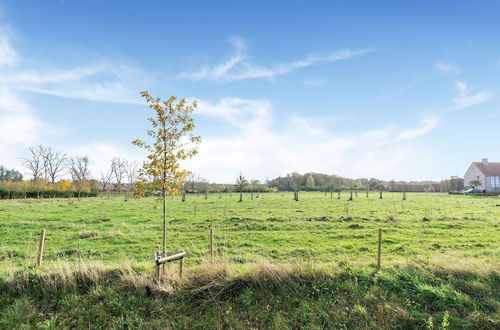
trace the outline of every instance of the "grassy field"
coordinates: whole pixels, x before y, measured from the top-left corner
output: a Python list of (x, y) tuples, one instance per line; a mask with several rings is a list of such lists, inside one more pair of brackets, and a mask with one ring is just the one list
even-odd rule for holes
[[(173, 269), (162, 284), (153, 282), (153, 254), (161, 240), (161, 209), (155, 209), (154, 198), (125, 201), (121, 198), (74, 200), (0, 200), (0, 302), (0, 328), (100, 327), (169, 328), (302, 328), (494, 328), (499, 325), (500, 291), (498, 228), (500, 221), (500, 198), (417, 193), (409, 194), (404, 202), (400, 193), (385, 193), (381, 201), (377, 193), (370, 193), (368, 199), (362, 191), (350, 202), (349, 193), (344, 192), (340, 199), (319, 193), (300, 193), (300, 202), (293, 201), (293, 193), (275, 193), (246, 195), (240, 204), (238, 194), (212, 194), (205, 200), (204, 196), (189, 195), (183, 204), (179, 198), (169, 199), (168, 251), (188, 251), (185, 278), (179, 279)], [(39, 232), (43, 228), (47, 230), (45, 259), (42, 268), (33, 268)], [(375, 271), (378, 227), (383, 229), (383, 272)], [(208, 262), (209, 227), (215, 228), (217, 259), (214, 264)]]
[[(338, 200), (335, 193), (332, 198), (321, 193), (302, 193), (298, 202), (292, 201), (293, 193), (274, 193), (255, 195), (253, 201), (248, 194), (240, 204), (237, 194), (210, 195), (206, 201), (203, 196), (189, 196), (183, 204), (178, 197), (169, 201), (168, 246), (170, 251), (186, 250), (189, 254), (187, 263), (199, 263), (207, 256), (209, 241), (209, 227), (215, 227), (216, 247), (219, 254), (235, 262), (242, 263), (263, 260), (282, 262), (303, 258), (320, 261), (347, 260), (372, 264), (375, 260), (377, 229), (383, 228), (383, 259), (388, 260), (418, 256), (430, 257), (444, 253), (462, 257), (499, 258), (498, 232), (500, 221), (500, 198), (461, 196), (442, 194), (408, 194), (405, 202), (399, 193), (385, 193), (381, 201), (374, 192), (367, 199), (362, 192), (352, 201), (348, 201), (349, 194), (345, 191)], [(94, 198), (86, 200), (0, 201), (0, 261), (21, 264), (27, 259), (31, 262), (34, 258), (40, 228), (47, 229), (46, 259), (54, 260), (62, 257), (68, 259), (81, 258), (108, 261), (128, 260), (137, 262), (150, 261), (155, 250), (161, 242), (161, 210), (155, 209), (154, 198), (125, 201), (121, 198), (105, 199)]]

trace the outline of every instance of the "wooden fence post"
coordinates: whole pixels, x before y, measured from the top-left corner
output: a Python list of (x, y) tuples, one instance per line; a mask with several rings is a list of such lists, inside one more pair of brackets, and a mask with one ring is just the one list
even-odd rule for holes
[(155, 268), (156, 266), (155, 273), (155, 277), (159, 282), (160, 278), (160, 264), (156, 263), (156, 262), (160, 257), (160, 248), (158, 245), (158, 248), (156, 252), (155, 253)]
[(377, 270), (380, 270), (381, 266), (381, 256), (382, 238), (382, 230), (380, 227), (378, 230), (378, 241), (377, 258)]
[(182, 258), (180, 259), (179, 270), (179, 275), (182, 279), (183, 276), (183, 273), (184, 259)]
[(43, 257), (44, 250), (44, 246), (45, 236), (46, 232), (45, 229), (42, 229), (40, 234), (40, 238), (38, 251), (36, 260), (36, 264), (37, 266), (41, 266)]
[(214, 229), (212, 228), (210, 228), (210, 251), (211, 259), (213, 259), (214, 255)]

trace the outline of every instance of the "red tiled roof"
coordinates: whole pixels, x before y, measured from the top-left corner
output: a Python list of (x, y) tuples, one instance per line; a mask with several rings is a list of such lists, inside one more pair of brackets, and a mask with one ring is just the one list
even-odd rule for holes
[(500, 162), (490, 162), (486, 165), (481, 162), (473, 162), (473, 164), (477, 166), (480, 171), (486, 176), (500, 176)]

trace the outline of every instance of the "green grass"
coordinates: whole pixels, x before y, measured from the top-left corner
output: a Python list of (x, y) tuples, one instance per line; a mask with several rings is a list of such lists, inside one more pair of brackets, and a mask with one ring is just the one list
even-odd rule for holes
[[(238, 203), (238, 195), (210, 195), (207, 201), (203, 196), (190, 195), (184, 204), (177, 198), (169, 200), (168, 247), (170, 251), (186, 250), (189, 254), (188, 263), (198, 263), (205, 259), (208, 251), (210, 226), (215, 228), (217, 252), (232, 261), (242, 263), (264, 259), (275, 262), (285, 262), (302, 258), (319, 261), (336, 261), (346, 259), (370, 264), (375, 262), (377, 228), (383, 228), (383, 259), (388, 260), (421, 256), (430, 257), (444, 253), (462, 257), (499, 258), (498, 233), (500, 218), (500, 198), (461, 196), (441, 194), (409, 194), (405, 202), (398, 193), (385, 193), (383, 201), (378, 199), (378, 194), (372, 192), (368, 198), (361, 192), (354, 201), (348, 202), (348, 193), (344, 193), (340, 200), (318, 193), (301, 193), (299, 202), (292, 201), (293, 193), (269, 193), (250, 200), (250, 195), (245, 196), (244, 202)], [(154, 252), (161, 241), (161, 209), (155, 209), (154, 198), (126, 201), (118, 198), (108, 200), (95, 198), (82, 201), (54, 200), (0, 201), (0, 261), (22, 265), (26, 259), (31, 261), (35, 256), (39, 231), (43, 228), (47, 230), (45, 259), (53, 260), (63, 257), (71, 260), (80, 258), (109, 261), (126, 260), (139, 262), (151, 259)], [(330, 221), (315, 221), (326, 216)]]
[[(354, 201), (348, 201), (349, 193), (343, 193), (340, 200), (320, 193), (301, 193), (299, 202), (293, 201), (293, 193), (268, 193), (251, 200), (248, 193), (240, 204), (238, 194), (211, 194), (206, 201), (203, 196), (189, 195), (185, 204), (178, 198), (169, 200), (168, 251), (188, 251), (185, 278), (178, 279), (173, 264), (163, 284), (153, 282), (153, 254), (161, 240), (161, 209), (155, 209), (154, 198), (125, 201), (119, 197), (114, 199), (0, 201), (0, 328), (49, 327), (174, 328), (416, 328), (443, 328), (449, 320), (450, 328), (496, 328), (499, 324), (500, 294), (498, 228), (500, 221), (500, 198), (416, 193), (409, 193), (405, 202), (400, 193), (385, 193), (381, 201), (376, 193), (371, 193), (368, 199), (362, 191)], [(39, 232), (43, 227), (47, 232), (44, 266), (33, 268)], [(383, 228), (382, 272), (375, 272), (377, 229)], [(216, 265), (208, 263), (209, 227), (215, 227), (217, 260)]]

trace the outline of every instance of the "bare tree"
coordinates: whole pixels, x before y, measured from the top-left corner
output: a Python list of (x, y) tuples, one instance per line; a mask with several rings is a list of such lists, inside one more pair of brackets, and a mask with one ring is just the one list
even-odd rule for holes
[(116, 157), (111, 160), (111, 165), (114, 176), (118, 187), (118, 190), (121, 194), (122, 188), (122, 184), (124, 177), (125, 179), (126, 171), (125, 162), (126, 161)]
[(36, 147), (29, 147), (30, 154), (27, 158), (23, 158), (22, 161), (23, 165), (27, 168), (29, 172), (32, 177), (32, 181), (36, 184), (39, 179), (43, 177), (44, 173), (44, 166), (43, 147), (40, 145)]
[(196, 177), (198, 176), (194, 173), (190, 172), (187, 176), (186, 181), (184, 185), (184, 189), (185, 191), (188, 190), (194, 191), (196, 182)]
[(81, 193), (85, 187), (88, 183), (88, 180), (90, 175), (89, 164), (90, 162), (88, 156), (78, 157), (72, 158), (69, 161), (68, 167), (74, 183), (76, 189), (78, 193), (78, 199), (80, 199)]
[(44, 148), (40, 146), (40, 151), (43, 158), (43, 166), (46, 178), (51, 184), (55, 184), (56, 179), (61, 175), (64, 170), (64, 164), (66, 160), (66, 155), (58, 152), (54, 150), (50, 147)]
[(113, 166), (111, 165), (109, 170), (105, 173), (101, 172), (101, 180), (103, 192), (107, 192), (107, 198), (109, 199), (110, 184), (113, 178), (114, 173), (113, 168)]
[(130, 162), (129, 161), (125, 161), (124, 166), (127, 179), (126, 191), (125, 200), (128, 200), (129, 196), (128, 197), (129, 187), (134, 185), (137, 178), (138, 170), (138, 163), (134, 161)]

